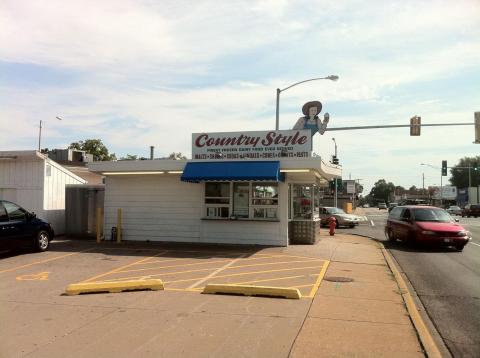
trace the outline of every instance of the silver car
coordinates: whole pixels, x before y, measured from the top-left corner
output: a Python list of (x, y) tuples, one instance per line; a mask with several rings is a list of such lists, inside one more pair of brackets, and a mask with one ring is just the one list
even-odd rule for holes
[(319, 207), (319, 213), (320, 217), (322, 226), (328, 226), (328, 219), (333, 216), (337, 221), (337, 227), (344, 226), (352, 228), (359, 224), (361, 220), (362, 221), (360, 217), (356, 215), (346, 213), (341, 209), (334, 207)]
[(451, 215), (461, 215), (462, 213), (462, 209), (458, 206), (451, 206), (446, 209), (446, 211)]

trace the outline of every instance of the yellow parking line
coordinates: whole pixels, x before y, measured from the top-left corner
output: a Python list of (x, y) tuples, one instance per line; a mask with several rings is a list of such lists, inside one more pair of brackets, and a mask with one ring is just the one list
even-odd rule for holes
[[(173, 262), (185, 260), (205, 259), (206, 258), (225, 258), (225, 256), (224, 255), (220, 256), (213, 256), (209, 255), (207, 256), (203, 256), (187, 258), (180, 258), (164, 260), (159, 260), (151, 261), (144, 263), (139, 263), (135, 265), (148, 265), (153, 264)], [(276, 257), (275, 256), (271, 256), (265, 255), (262, 254), (263, 257), (256, 257), (246, 258), (242, 259), (242, 261), (249, 260), (257, 260)], [(235, 255), (233, 258), (238, 256), (239, 255)], [(216, 262), (222, 262), (220, 261), (213, 261)], [(182, 265), (177, 265), (180, 266)]]
[[(185, 264), (173, 265), (161, 266), (157, 266), (146, 268), (132, 270), (120, 271), (115, 272), (117, 273), (126, 273), (144, 271), (160, 269), (171, 268), (179, 267), (192, 266), (200, 265), (213, 264), (228, 262), (230, 262), (233, 258), (232, 259), (215, 261), (211, 261), (196, 263)], [(216, 268), (211, 268), (214, 269)]]
[(315, 295), (326, 272), (330, 262), (329, 260), (326, 260), (315, 283), (315, 284), (312, 288), (309, 295), (304, 297), (312, 298)]
[(263, 282), (276, 281), (284, 280), (289, 279), (299, 278), (303, 278), (307, 276), (308, 275), (299, 275), (295, 276), (291, 276), (276, 278), (266, 279), (250, 281), (236, 282), (231, 284), (240, 284), (238, 285), (246, 284), (250, 284)]
[[(313, 266), (309, 267), (295, 268), (280, 269), (274, 270), (254, 271), (250, 272), (240, 273), (225, 275), (215, 276), (211, 278), (212, 280), (218, 278), (223, 278), (239, 276), (245, 275), (256, 274), (266, 273), (275, 272), (279, 272), (296, 270), (313, 269), (317, 268), (318, 270), (319, 266)], [(187, 281), (187, 280), (175, 280), (177, 281), (169, 281), (168, 283), (172, 283), (176, 282)], [(161, 276), (161, 274), (157, 275), (151, 275), (154, 276)], [(190, 279), (188, 280), (188, 281), (192, 280)], [(166, 281), (164, 282), (167, 283)]]
[(2, 273), (9, 272), (28, 267), (33, 266), (39, 264), (45, 263), (56, 260), (75, 255), (81, 253), (90, 251), (94, 249), (95, 248), (92, 248), (88, 249), (63, 255), (52, 258), (39, 261), (33, 262), (32, 263), (19, 266), (4, 270), (0, 271), (0, 273)]
[(272, 265), (279, 264), (298, 263), (307, 263), (317, 261), (324, 261), (326, 260), (322, 260), (318, 259), (320, 260), (310, 260), (294, 261), (290, 261), (276, 262), (266, 263), (254, 264), (246, 265), (232, 266), (227, 269), (232, 269), (248, 267), (261, 266)]
[[(225, 260), (210, 261), (197, 263), (181, 264), (177, 265), (157, 266), (139, 269), (131, 270), (124, 270), (118, 271), (115, 273), (123, 273), (136, 272), (152, 270), (157, 269), (161, 269), (179, 267), (191, 266), (211, 264), (230, 262), (233, 258)], [(247, 267), (257, 266), (270, 265), (290, 263), (308, 262), (315, 261), (321, 261), (319, 260), (307, 260), (303, 261), (287, 261), (281, 262), (265, 263), (246, 265), (232, 266), (228, 269)], [(264, 259), (266, 258), (262, 257), (261, 258), (243, 259), (241, 260), (247, 260)], [(320, 260), (323, 261), (325, 260)]]
[(114, 273), (119, 270), (129, 267), (139, 262), (142, 262), (147, 261), (153, 258), (168, 252), (168, 250), (163, 250), (155, 255), (147, 257), (133, 263), (128, 264), (118, 268), (114, 269), (103, 274), (97, 275), (88, 279), (83, 281), (85, 284), (85, 282), (89, 282), (94, 280), (108, 275)]

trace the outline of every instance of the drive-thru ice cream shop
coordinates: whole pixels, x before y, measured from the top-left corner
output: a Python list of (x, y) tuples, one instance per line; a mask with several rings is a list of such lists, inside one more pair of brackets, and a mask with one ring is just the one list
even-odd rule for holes
[(192, 135), (192, 160), (157, 160), (94, 162), (89, 165), (89, 170), (105, 175), (106, 181), (104, 215), (104, 230), (107, 237), (111, 228), (117, 225), (117, 210), (122, 209), (121, 231), (123, 240), (270, 245), (286, 246), (290, 243), (314, 243), (318, 236), (320, 225), (318, 210), (322, 197), (322, 190), (332, 178), (341, 176), (341, 169), (316, 156), (312, 156), (312, 136), (310, 130), (295, 130), (214, 133), (196, 133)]

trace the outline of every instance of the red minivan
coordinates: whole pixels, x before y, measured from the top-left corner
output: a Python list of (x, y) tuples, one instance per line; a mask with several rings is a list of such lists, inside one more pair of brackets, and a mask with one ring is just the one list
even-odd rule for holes
[(400, 240), (409, 243), (421, 243), (436, 244), (444, 246), (454, 246), (458, 251), (462, 251), (464, 247), (471, 239), (471, 233), (465, 229), (443, 209), (430, 206), (397, 206), (389, 214), (385, 228), (385, 233), (390, 241)]

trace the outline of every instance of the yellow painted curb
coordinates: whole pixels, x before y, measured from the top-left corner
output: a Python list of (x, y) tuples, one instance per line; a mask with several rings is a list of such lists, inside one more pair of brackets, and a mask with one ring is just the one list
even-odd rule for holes
[(66, 291), (65, 291), (67, 295), (77, 295), (83, 293), (94, 293), (105, 292), (116, 293), (124, 291), (141, 290), (149, 289), (152, 290), (163, 290), (164, 288), (163, 282), (159, 279), (146, 279), (142, 280), (134, 280), (115, 282), (91, 282), (71, 284), (67, 286)]
[(442, 356), (430, 332), (419, 313), (408, 288), (403, 278), (397, 268), (392, 257), (382, 244), (382, 251), (389, 267), (395, 277), (408, 312), (428, 357), (442, 357)]
[(233, 284), (208, 284), (204, 289), (202, 293), (207, 294), (236, 294), (248, 296), (259, 296), (280, 297), (292, 299), (301, 299), (301, 294), (299, 290), (295, 288), (274, 287), (268, 286), (237, 285)]

